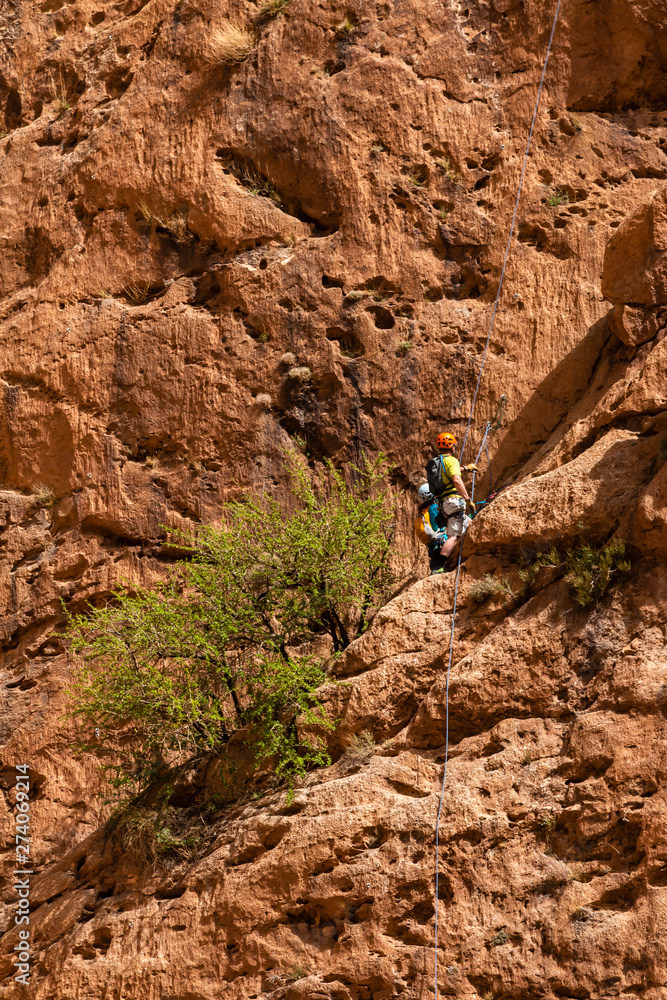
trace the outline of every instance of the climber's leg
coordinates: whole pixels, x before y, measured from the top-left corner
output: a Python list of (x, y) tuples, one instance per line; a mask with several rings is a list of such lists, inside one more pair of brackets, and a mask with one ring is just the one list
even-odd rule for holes
[(436, 542), (429, 545), (429, 562), (431, 575), (442, 572), (444, 568), (447, 557), (443, 557), (441, 550), (441, 543)]
[(441, 549), (441, 554), (444, 559), (448, 558), (454, 550), (459, 539), (465, 532), (472, 520), (465, 513), (466, 504), (464, 499), (459, 496), (453, 496), (442, 501), (441, 510), (447, 518), (447, 530), (448, 538)]

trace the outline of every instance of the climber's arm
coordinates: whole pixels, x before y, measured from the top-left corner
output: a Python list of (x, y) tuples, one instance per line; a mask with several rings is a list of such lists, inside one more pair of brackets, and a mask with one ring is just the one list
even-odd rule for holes
[(458, 492), (465, 500), (469, 500), (470, 498), (462, 479), (460, 475), (452, 475), (452, 481)]

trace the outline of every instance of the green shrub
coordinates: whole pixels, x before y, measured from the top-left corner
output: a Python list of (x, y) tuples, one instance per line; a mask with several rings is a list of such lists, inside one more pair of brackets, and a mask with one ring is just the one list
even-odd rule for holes
[(565, 578), (571, 589), (577, 603), (584, 607), (588, 607), (600, 600), (610, 587), (619, 582), (621, 577), (630, 570), (630, 563), (626, 556), (626, 547), (624, 541), (616, 540), (600, 549), (594, 549), (588, 542), (582, 542), (574, 548), (566, 549), (562, 552), (552, 546), (549, 550), (538, 555), (529, 566), (519, 571), (519, 575), (523, 582), (522, 597), (526, 594), (535, 581), (541, 568), (547, 566), (562, 567), (566, 573)]
[(619, 582), (620, 578), (630, 570), (630, 563), (626, 556), (626, 547), (623, 541), (617, 540), (611, 542), (600, 550), (596, 550), (586, 543), (566, 553), (566, 559), (569, 570), (566, 579), (574, 595), (576, 602), (582, 606), (587, 607), (599, 601), (611, 586)]
[(568, 204), (570, 199), (568, 194), (560, 189), (551, 192), (547, 198), (547, 204), (551, 207), (558, 207), (564, 204)]
[(72, 715), (81, 720), (87, 733), (98, 733), (82, 745), (102, 755), (117, 790), (139, 789), (200, 752), (220, 752), (236, 732), (259, 765), (270, 768), (278, 780), (305, 773), (306, 769), (330, 763), (320, 731), (333, 728), (315, 694), (326, 678), (321, 663), (294, 650), (318, 634), (329, 633), (335, 650), (341, 650), (363, 631), (394, 580), (386, 562), (393, 531), (395, 498), (386, 484), (387, 465), (383, 457), (352, 471), (356, 481), (350, 486), (330, 464), (311, 480), (295, 456), (290, 458), (291, 502), (288, 514), (274, 500), (254, 497), (225, 505), (223, 527), (202, 526), (193, 536), (173, 531), (170, 542), (184, 548), (187, 558), (176, 565), (166, 583), (153, 589), (116, 590), (109, 602), (67, 618), (71, 648), (81, 656), (72, 689)]

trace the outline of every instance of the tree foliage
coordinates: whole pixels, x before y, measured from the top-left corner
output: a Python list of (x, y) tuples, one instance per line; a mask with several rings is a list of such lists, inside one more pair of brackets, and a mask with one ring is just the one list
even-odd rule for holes
[(117, 589), (105, 604), (68, 617), (68, 635), (80, 662), (72, 689), (72, 714), (81, 720), (97, 751), (110, 754), (115, 785), (142, 789), (152, 777), (200, 752), (219, 752), (236, 733), (252, 751), (258, 765), (270, 766), (279, 780), (328, 762), (323, 734), (332, 727), (315, 693), (326, 678), (322, 663), (300, 651), (317, 634), (329, 633), (334, 651), (340, 651), (365, 629), (393, 583), (387, 556), (393, 532), (395, 498), (386, 484), (386, 463), (382, 457), (352, 470), (352, 485), (330, 464), (312, 478), (294, 457), (287, 460), (292, 492), (287, 510), (271, 499), (254, 496), (226, 504), (220, 527), (204, 526), (192, 535), (172, 531), (170, 540), (185, 551), (166, 582), (153, 589)]

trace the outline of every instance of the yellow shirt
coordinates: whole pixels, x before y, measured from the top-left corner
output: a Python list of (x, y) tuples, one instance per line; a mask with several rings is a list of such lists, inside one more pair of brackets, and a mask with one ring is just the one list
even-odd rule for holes
[(459, 493), (452, 480), (453, 475), (461, 476), (461, 470), (459, 462), (453, 455), (441, 455), (440, 456), (442, 468), (442, 477), (448, 484), (442, 496), (450, 496)]

